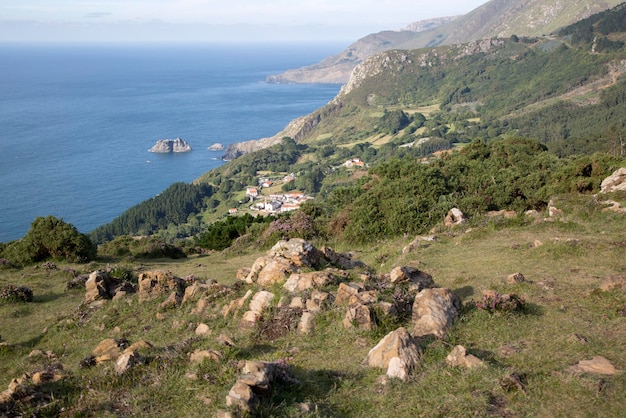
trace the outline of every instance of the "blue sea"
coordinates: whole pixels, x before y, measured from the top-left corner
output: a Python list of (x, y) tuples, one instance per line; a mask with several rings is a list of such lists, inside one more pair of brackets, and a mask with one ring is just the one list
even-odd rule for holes
[[(131, 206), (156, 195), (175, 182), (190, 182), (205, 172), (221, 165), (221, 152), (209, 151), (207, 147), (218, 142), (224, 144), (271, 136), (283, 129), (289, 121), (323, 106), (337, 94), (339, 85), (288, 85), (263, 83), (267, 75), (314, 63), (341, 50), (344, 46), (331, 44), (217, 45), (117, 45), (0, 44), (0, 243), (22, 238), (36, 217), (52, 215), (71, 223), (82, 232), (87, 232), (114, 219)], [(191, 153), (161, 155), (147, 152), (158, 139), (184, 138), (194, 148)]]

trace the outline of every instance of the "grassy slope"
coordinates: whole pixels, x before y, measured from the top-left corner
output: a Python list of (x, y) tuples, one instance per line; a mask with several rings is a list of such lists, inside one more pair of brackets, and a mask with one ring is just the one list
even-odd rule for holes
[[(262, 416), (299, 416), (297, 402), (312, 402), (317, 408), (313, 416), (620, 416), (626, 401), (626, 374), (609, 377), (570, 374), (566, 369), (578, 361), (602, 354), (619, 369), (626, 370), (626, 319), (622, 313), (626, 303), (625, 290), (598, 291), (599, 285), (611, 276), (626, 276), (625, 245), (626, 216), (601, 211), (590, 197), (566, 196), (556, 201), (565, 216), (558, 222), (476, 221), (470, 226), (452, 230), (440, 228), (435, 242), (421, 245), (417, 250), (404, 256), (400, 250), (411, 238), (382, 242), (363, 248), (346, 247), (341, 243), (328, 243), (339, 250), (349, 250), (383, 274), (397, 265), (410, 264), (432, 274), (437, 284), (454, 290), (463, 300), (478, 299), (485, 288), (524, 295), (529, 306), (528, 313), (516, 316), (491, 316), (481, 311), (466, 310), (446, 341), (423, 340), (425, 351), (423, 361), (410, 383), (393, 382), (384, 388), (374, 382), (383, 371), (363, 368), (359, 363), (380, 338), (397, 325), (383, 323), (374, 331), (345, 330), (340, 324), (346, 308), (337, 308), (319, 315), (315, 335), (304, 337), (293, 334), (271, 341), (253, 330), (240, 330), (237, 320), (224, 320), (219, 310), (235, 295), (218, 300), (203, 318), (192, 314), (193, 303), (166, 312), (157, 320), (157, 301), (139, 305), (136, 298), (108, 303), (98, 311), (80, 307), (83, 291), (65, 291), (68, 272), (38, 268), (0, 271), (0, 282), (31, 286), (36, 296), (32, 304), (0, 304), (0, 334), (8, 346), (0, 347), (0, 389), (22, 373), (37, 370), (52, 361), (26, 357), (33, 348), (55, 351), (68, 377), (48, 388), (57, 399), (47, 411), (53, 413), (93, 414), (100, 416), (210, 416), (225, 406), (224, 397), (237, 377), (236, 362), (243, 359), (273, 360), (289, 357), (301, 385), (280, 389), (261, 407)], [(105, 337), (149, 340), (156, 347), (146, 353), (153, 361), (118, 378), (109, 365), (83, 369), (77, 365)], [(190, 275), (232, 284), (238, 267), (249, 267), (258, 253), (219, 254), (179, 261), (146, 262), (141, 268), (171, 269), (178, 276)], [(454, 344), (462, 344), (488, 364), (482, 369), (470, 371), (447, 367), (444, 359)], [(223, 362), (190, 366), (186, 354), (196, 348), (215, 348), (225, 353)], [(512, 372), (520, 374), (527, 391), (505, 390), (499, 382)], [(193, 340), (196, 323), (207, 322), (213, 331), (207, 339)], [(223, 348), (214, 339), (222, 332), (233, 338), (236, 348)], [(528, 282), (508, 286), (504, 278), (520, 270)], [(509, 356), (500, 351), (505, 344), (514, 350)], [(573, 334), (584, 335), (588, 343), (577, 341)], [(89, 271), (99, 266), (70, 266)], [(196, 373), (198, 380), (186, 379), (186, 373)]]

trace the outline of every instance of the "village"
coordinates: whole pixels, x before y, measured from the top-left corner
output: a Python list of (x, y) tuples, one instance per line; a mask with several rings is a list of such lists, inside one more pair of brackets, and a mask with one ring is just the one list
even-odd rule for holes
[[(299, 209), (302, 204), (310, 200), (314, 200), (314, 197), (295, 190), (282, 193), (278, 192), (263, 194), (263, 190), (276, 190), (277, 183), (286, 184), (295, 180), (296, 174), (290, 173), (281, 178), (259, 177), (257, 187), (246, 187), (246, 196), (251, 204), (248, 208), (253, 212), (262, 215), (283, 213), (293, 211)], [(341, 166), (348, 168), (367, 168), (366, 164), (358, 158), (350, 158), (344, 162)], [(236, 215), (240, 212), (238, 208), (230, 208), (228, 214), (231, 215)], [(339, 167), (333, 167), (334, 170)]]

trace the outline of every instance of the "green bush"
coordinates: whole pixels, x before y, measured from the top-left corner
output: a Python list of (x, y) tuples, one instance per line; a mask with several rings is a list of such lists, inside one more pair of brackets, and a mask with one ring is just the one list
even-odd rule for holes
[(72, 225), (52, 216), (36, 218), (27, 234), (21, 239), (7, 244), (2, 254), (10, 263), (18, 265), (25, 265), (50, 259), (84, 263), (95, 259), (97, 250), (95, 246), (87, 236), (81, 233)]

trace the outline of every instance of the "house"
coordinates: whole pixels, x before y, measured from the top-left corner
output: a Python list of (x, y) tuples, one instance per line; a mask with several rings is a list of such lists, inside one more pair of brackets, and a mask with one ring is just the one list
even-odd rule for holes
[(296, 203), (285, 203), (281, 206), (280, 211), (283, 212), (287, 212), (299, 209), (300, 207), (300, 205)]
[(272, 186), (273, 184), (273, 182), (269, 180), (267, 180), (261, 183), (261, 187), (268, 188)]
[(230, 208), (228, 212), (229, 212), (230, 215), (233, 215), (238, 213), (238, 209), (236, 208)]
[(257, 188), (247, 188), (246, 193), (246, 195), (251, 197), (254, 198), (258, 197), (259, 193)]
[(295, 175), (294, 173), (290, 173), (290, 174), (284, 177), (283, 179), (283, 183), (289, 183), (289, 182), (294, 180), (295, 179)]
[(283, 204), (282, 202), (278, 201), (269, 201), (271, 202), (266, 202), (264, 206), (265, 206), (264, 209), (269, 212), (275, 212), (279, 210)]
[(286, 193), (284, 194), (284, 198), (286, 201), (297, 202), (303, 198), (304, 198), (304, 194), (301, 192), (294, 191), (292, 192)]
[(365, 165), (365, 163), (358, 158), (352, 158), (343, 163), (344, 166), (348, 168), (355, 167), (364, 167)]

